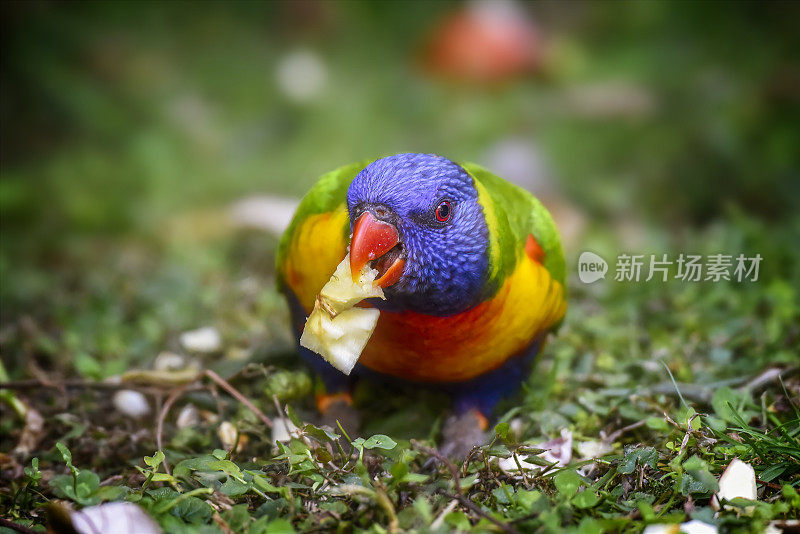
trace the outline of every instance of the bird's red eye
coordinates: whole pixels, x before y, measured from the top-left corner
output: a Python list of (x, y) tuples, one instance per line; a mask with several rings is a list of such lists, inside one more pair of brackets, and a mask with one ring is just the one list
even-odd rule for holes
[(451, 216), (452, 212), (451, 205), (449, 201), (442, 201), (438, 206), (435, 213), (437, 220), (441, 222), (445, 222), (449, 220)]

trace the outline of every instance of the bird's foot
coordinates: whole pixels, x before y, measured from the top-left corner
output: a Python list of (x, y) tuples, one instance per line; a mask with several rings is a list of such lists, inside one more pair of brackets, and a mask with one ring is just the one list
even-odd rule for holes
[(321, 415), (321, 423), (330, 427), (339, 434), (340, 431), (339, 424), (350, 439), (355, 439), (358, 435), (360, 428), (361, 418), (357, 409), (352, 405), (353, 401), (350, 393), (339, 393), (318, 395), (316, 399), (317, 407)]
[(461, 414), (448, 417), (444, 424), (443, 431), (443, 442), (439, 450), (441, 454), (447, 457), (459, 459), (465, 458), (472, 448), (483, 444), (486, 440), (486, 430), (488, 426), (488, 419), (476, 409)]

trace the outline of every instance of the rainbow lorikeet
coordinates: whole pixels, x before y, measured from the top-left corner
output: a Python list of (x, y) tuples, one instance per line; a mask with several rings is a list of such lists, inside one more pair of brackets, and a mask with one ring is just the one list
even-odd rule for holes
[(351, 376), (344, 375), (310, 350), (300, 347), (301, 354), (322, 378), (326, 393), (317, 396), (317, 405), (323, 413), (335, 406), (347, 408), (354, 379), (379, 378), (434, 384), (451, 395), (454, 413), (445, 423), (443, 453), (463, 454), (480, 439), (497, 400), (516, 391), (530, 374), (530, 367), (547, 334), (560, 324), (565, 314), (565, 263), (558, 234), (551, 215), (534, 196), (474, 164), (457, 164), (440, 156), (409, 153), (344, 166), (323, 176), (301, 202), (280, 243), (277, 259), (278, 285), (288, 298), (298, 337), (318, 293), (349, 250), (353, 274), (369, 262), (378, 273), (375, 283), (383, 288), (385, 300), (370, 299), (369, 303), (381, 311), (377, 326)]

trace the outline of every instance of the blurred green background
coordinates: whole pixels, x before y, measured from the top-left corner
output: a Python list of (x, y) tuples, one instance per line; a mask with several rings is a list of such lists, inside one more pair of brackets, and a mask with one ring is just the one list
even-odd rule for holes
[[(453, 485), (476, 503), (524, 531), (604, 530), (641, 531), (643, 521), (697, 519), (719, 522), (722, 531), (766, 528), (767, 520), (789, 516), (790, 485), (797, 487), (796, 410), (800, 397), (800, 22), (800, 2), (548, 1), (529, 3), (490, 1), (105, 2), (0, 2), (0, 382), (17, 382), (0, 392), (0, 515), (30, 526), (44, 522), (41, 498), (62, 497), (58, 480), (72, 481), (54, 444), (68, 444), (81, 475), (96, 478), (95, 489), (143, 496), (152, 478), (138, 467), (141, 457), (163, 448), (173, 469), (182, 459), (201, 460), (221, 446), (238, 465), (255, 467), (288, 492), (263, 500), (239, 494), (232, 510), (219, 472), (180, 478), (184, 493), (149, 509), (168, 531), (212, 531), (212, 508), (192, 494), (213, 483), (214, 521), (285, 518), (299, 529), (382, 530), (382, 514), (337, 483), (363, 471), (364, 486), (386, 489), (405, 525), (451, 522), (460, 532), (469, 521), (446, 492), (451, 474), (435, 469), (429, 484), (394, 485), (430, 476), (424, 454), (412, 463), (410, 437), (435, 445), (448, 408), (445, 396), (365, 383), (354, 391), (363, 437), (383, 432), (399, 442), (391, 463), (339, 463), (326, 473), (303, 467), (311, 449), (293, 447), (289, 466), (254, 413), (210, 386), (185, 391), (174, 385), (152, 388), (171, 371), (215, 370), (271, 418), (278, 403), (290, 403), (304, 421), (316, 421), (312, 375), (298, 363), (285, 305), (274, 284), (275, 228), (286, 223), (291, 206), (322, 174), (347, 163), (405, 151), (428, 152), (479, 163), (535, 192), (553, 213), (564, 241), (568, 270), (568, 312), (518, 396), (502, 402), (495, 416), (512, 424), (519, 441), (537, 447), (567, 433), (582, 473), (597, 480), (575, 497), (540, 474), (533, 481), (501, 475), (482, 467)], [(725, 254), (763, 257), (757, 282), (614, 282), (614, 259), (620, 254)], [(754, 465), (762, 495), (755, 517), (708, 509), (709, 484), (734, 455)], [(576, 260), (582, 251), (594, 251), (611, 263), (606, 280), (587, 285), (577, 280)], [(95, 380), (119, 378), (127, 389), (132, 369), (143, 410), (131, 416), (131, 402)], [(615, 455), (590, 467), (580, 446), (601, 444)], [(242, 451), (222, 437), (223, 424), (240, 432)], [(43, 484), (28, 474), (33, 456), (42, 460)], [(181, 513), (175, 504), (189, 496), (195, 502)], [(604, 502), (577, 501), (598, 491)]]
[[(139, 2), (7, 2), (2, 5), (2, 116), (0, 203), (0, 315), (3, 352), (13, 376), (23, 376), (31, 360), (51, 371), (99, 378), (149, 361), (181, 331), (208, 322), (222, 325), (229, 357), (242, 362), (271, 347), (292, 346), (271, 278), (275, 237), (256, 230), (230, 230), (224, 221), (231, 202), (255, 194), (300, 197), (323, 172), (356, 160), (405, 151), (433, 152), (459, 160), (479, 161), (502, 174), (510, 172), (535, 191), (554, 198), (581, 222), (566, 246), (570, 259), (582, 250), (666, 252), (690, 245), (714, 252), (763, 254), (763, 286), (784, 305), (782, 314), (796, 315), (798, 208), (800, 201), (800, 90), (798, 4), (771, 2), (573, 2), (530, 3), (318, 2), (231, 3)], [(448, 21), (465, 10), (513, 11), (535, 38), (537, 61), (519, 72), (489, 80), (438, 72), (425, 57)]]

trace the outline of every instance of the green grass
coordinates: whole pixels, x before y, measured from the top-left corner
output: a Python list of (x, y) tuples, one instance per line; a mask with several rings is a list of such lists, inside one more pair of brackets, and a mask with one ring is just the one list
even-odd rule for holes
[[(215, 369), (271, 419), (277, 416), (273, 394), (302, 430), (300, 438), (275, 446), (268, 428), (246, 407), (205, 378), (177, 397), (164, 422), (162, 451), (157, 451), (155, 413), (136, 421), (107, 408), (113, 391), (86, 388), (17, 390), (16, 397), (45, 418), (45, 429), (31, 452), (6, 455), (0, 503), (4, 516), (22, 524), (41, 525), (48, 503), (68, 501), (79, 507), (122, 498), (142, 505), (168, 532), (197, 531), (220, 532), (224, 523), (237, 532), (345, 530), (380, 532), (388, 530), (561, 531), (637, 531), (645, 524), (700, 518), (727, 530), (757, 531), (769, 521), (800, 515), (800, 425), (797, 365), (797, 302), (795, 230), (771, 232), (745, 218), (735, 226), (698, 233), (681, 245), (703, 254), (761, 243), (764, 251), (783, 249), (790, 263), (765, 261), (759, 283), (620, 283), (611, 279), (586, 287), (572, 277), (568, 319), (546, 349), (524, 392), (502, 405), (492, 441), (457, 464), (430, 463), (446, 404), (437, 395), (400, 391), (392, 395), (366, 384), (357, 389), (356, 402), (364, 415), (365, 440), (307, 424), (314, 419), (310, 377), (294, 358), (284, 304), (273, 288), (269, 271), (275, 242), (259, 234), (237, 232), (173, 246), (129, 242), (124, 244), (92, 243), (57, 270), (58, 290), (19, 299), (32, 307), (4, 332), (3, 355), (15, 378), (25, 378), (25, 362), (33, 362), (46, 376), (98, 379), (134, 368), (148, 368), (159, 351), (176, 346), (181, 331), (205, 324), (216, 325), (225, 341), (220, 355), (194, 355), (201, 367)], [(708, 504), (722, 470), (734, 456), (754, 466), (759, 480), (759, 503), (745, 515), (746, 502), (716, 516)], [(539, 445), (566, 429), (573, 433), (573, 462), (567, 467), (550, 465), (535, 456)], [(147, 393), (152, 407), (160, 406), (177, 387), (160, 388), (146, 382), (130, 385)], [(222, 421), (231, 422), (240, 434), (241, 449), (226, 449), (217, 432)], [(188, 404), (205, 414), (194, 427), (176, 428), (177, 415)], [(19, 439), (23, 422), (10, 414), (1, 422), (5, 443)], [(497, 466), (503, 457), (542, 464), (520, 475)], [(748, 381), (769, 368), (784, 369), (786, 378), (747, 388)], [(597, 231), (586, 239), (587, 249), (613, 250), (615, 238)], [(581, 451), (602, 441), (607, 446), (599, 459), (583, 459)], [(35, 291), (37, 273), (32, 272), (16, 291)], [(115, 259), (86, 275), (87, 266), (110, 256)], [(162, 452), (171, 475), (161, 465)]]

